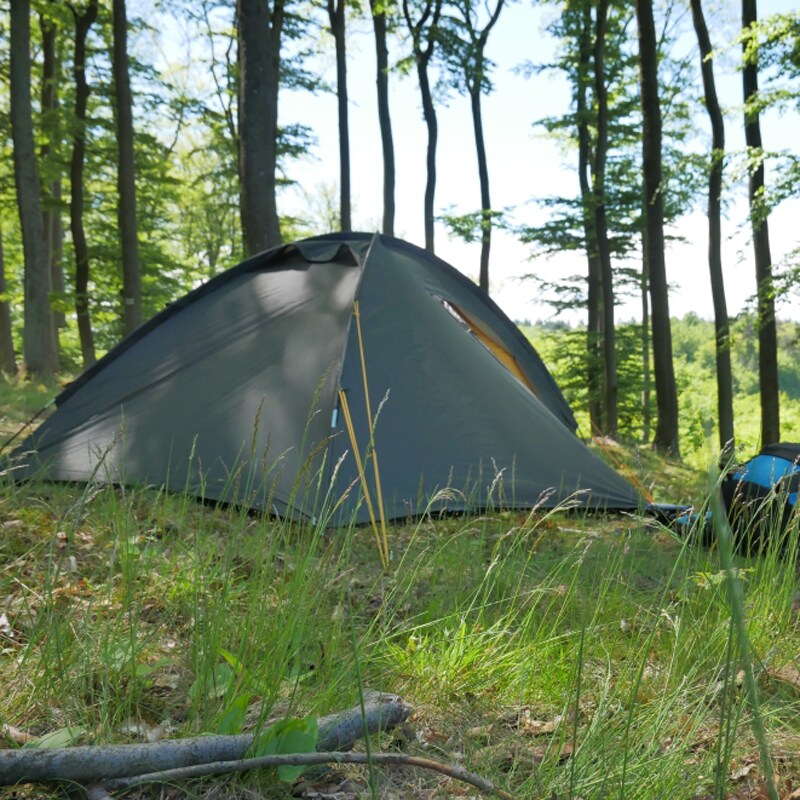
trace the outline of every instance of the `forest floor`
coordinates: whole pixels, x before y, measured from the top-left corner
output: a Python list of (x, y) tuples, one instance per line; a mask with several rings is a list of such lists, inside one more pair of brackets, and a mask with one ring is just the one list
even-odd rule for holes
[[(149, 490), (14, 483), (6, 475), (0, 487), (0, 747), (114, 743), (246, 730), (263, 717), (304, 718), (354, 706), (363, 687), (396, 693), (414, 707), (408, 724), (372, 740), (371, 750), (417, 754), (474, 771), (519, 798), (542, 800), (619, 797), (752, 800), (768, 797), (767, 771), (781, 800), (800, 797), (800, 588), (796, 566), (777, 545), (759, 557), (737, 557), (734, 570), (723, 570), (717, 550), (639, 515), (592, 515), (566, 510), (418, 519), (389, 527), (390, 567), (383, 569), (370, 527), (328, 530), (200, 504), (191, 498)], [(285, 784), (269, 771), (125, 791), (128, 798), (414, 798), (420, 800), (481, 796), (476, 788), (411, 767), (336, 767)], [(606, 444), (599, 451), (660, 501), (703, 503), (706, 476), (642, 448)], [(10, 433), (53, 389), (27, 386), (0, 394), (0, 430)], [(77, 788), (29, 785), (0, 789), (0, 798), (74, 796)], [(741, 588), (747, 639), (741, 639), (732, 620), (733, 586)], [(787, 546), (796, 553), (797, 525)]]

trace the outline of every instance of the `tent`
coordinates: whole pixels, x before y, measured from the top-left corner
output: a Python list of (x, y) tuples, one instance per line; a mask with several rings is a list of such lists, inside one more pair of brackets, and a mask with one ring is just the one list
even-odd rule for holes
[[(363, 492), (375, 497), (379, 482), (387, 520), (421, 513), (429, 508), (455, 510), (552, 506), (569, 498), (588, 508), (635, 509), (640, 502), (637, 492), (580, 441), (570, 408), (530, 343), (487, 295), (441, 259), (406, 242), (382, 235), (350, 233), (322, 236), (278, 247), (250, 258), (178, 300), (130, 335), (61, 393), (54, 412), (17, 450), (16, 477), (156, 486), (296, 517), (313, 517), (336, 506), (336, 521), (367, 521)], [(366, 456), (372, 435), (380, 481)], [(353, 442), (363, 458), (359, 471)]]

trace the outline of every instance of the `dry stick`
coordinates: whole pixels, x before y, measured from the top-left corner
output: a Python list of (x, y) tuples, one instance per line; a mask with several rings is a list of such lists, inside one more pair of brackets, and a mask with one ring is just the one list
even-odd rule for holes
[(319, 753), (272, 755), (233, 761), (211, 763), (108, 781), (103, 785), (108, 789), (125, 789), (145, 783), (157, 783), (173, 782), (215, 774), (224, 774), (255, 769), (280, 766), (310, 766), (328, 763), (385, 764), (417, 767), (438, 772), (456, 780), (469, 784), (488, 794), (508, 800), (513, 800), (513, 796), (487, 779), (457, 766), (451, 766), (430, 759), (399, 753), (374, 753), (370, 755), (362, 753), (331, 752)]
[[(241, 760), (251, 749), (254, 737), (251, 733), (232, 736), (204, 736), (142, 744), (70, 747), (66, 748), (0, 750), (0, 787), (27, 782), (70, 781), (87, 784), (105, 783), (106, 780), (210, 763)], [(360, 704), (342, 713), (320, 718), (318, 722), (319, 738), (316, 746), (319, 751), (339, 751), (347, 749), (367, 733), (390, 730), (406, 720), (412, 708), (397, 696), (374, 692), (365, 693), (364, 714)]]

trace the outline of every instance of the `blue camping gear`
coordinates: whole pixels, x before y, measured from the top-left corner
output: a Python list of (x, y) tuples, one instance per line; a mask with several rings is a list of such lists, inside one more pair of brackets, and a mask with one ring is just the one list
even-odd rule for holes
[(759, 454), (748, 461), (732, 469), (724, 478), (721, 485), (721, 491), (727, 514), (739, 548), (748, 551), (759, 550), (767, 544), (766, 537), (767, 533), (788, 532), (797, 503), (800, 486), (800, 443), (778, 443), (764, 446)]

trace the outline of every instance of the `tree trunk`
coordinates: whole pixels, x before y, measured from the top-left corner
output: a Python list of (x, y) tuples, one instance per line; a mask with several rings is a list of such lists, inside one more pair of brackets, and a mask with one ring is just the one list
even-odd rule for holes
[(345, 0), (328, 0), (328, 12), (331, 31), (335, 41), (336, 59), (338, 123), (339, 130), (340, 182), (340, 221), (341, 231), (352, 231), (351, 208), (350, 144), (349, 138), (348, 96), (347, 88)]
[[(755, 99), (758, 93), (758, 65), (755, 57), (745, 60), (743, 71), (743, 86), (745, 106), (745, 138), (749, 156), (753, 157), (758, 165), (750, 172), (749, 183), (750, 212), (756, 270), (758, 306), (759, 370), (761, 406), (761, 444), (773, 443), (780, 441), (780, 423), (777, 338), (772, 267), (767, 216), (765, 210), (758, 208), (760, 196), (764, 189), (765, 177), (759, 116), (758, 111), (748, 109), (747, 104)], [(757, 0), (742, 0), (742, 27), (746, 30), (757, 21)]]
[(24, 251), (24, 293), (25, 297), (23, 347), (26, 368), (33, 374), (45, 377), (58, 371), (58, 360), (54, 349), (53, 316), (49, 305), (50, 273), (45, 244), (40, 184), (36, 159), (31, 108), (30, 5), (28, 0), (15, 0), (10, 6), (10, 112), (15, 180)]
[(643, 119), (643, 162), (645, 221), (643, 257), (649, 277), (652, 320), (653, 365), (656, 393), (657, 419), (653, 445), (656, 450), (679, 456), (678, 427), (678, 403), (673, 361), (663, 232), (664, 206), (661, 190), (662, 175), (661, 152), (662, 127), (657, 72), (657, 52), (652, 0), (636, 0), (636, 14), (638, 23), (641, 100)]
[[(58, 90), (59, 74), (56, 48), (57, 26), (44, 14), (39, 15), (42, 43), (43, 70), (41, 91), (42, 131), (44, 139), (40, 152), (42, 165), (49, 167), (48, 173), (54, 172), (54, 141), (58, 135), (58, 121), (59, 107)], [(65, 290), (63, 266), (63, 227), (60, 208), (62, 196), (61, 176), (59, 167), (57, 174), (50, 175), (43, 197), (43, 223), (50, 274), (51, 292), (63, 297)], [(59, 351), (58, 329), (66, 326), (66, 317), (63, 311), (53, 310), (53, 323), (54, 347), (57, 355)]]
[[(492, 225), (489, 177), (481, 111), (481, 87), (479, 81), (471, 92), (471, 105), (478, 166), (481, 201), (481, 243), (479, 285), (488, 295), (489, 289), (489, 271)], [(481, 49), (481, 61), (483, 56)]]
[(601, 318), (603, 386), (603, 434), (614, 439), (618, 431), (618, 386), (615, 319), (615, 298), (605, 199), (605, 169), (608, 146), (608, 104), (604, 61), (608, 0), (600, 0), (597, 6), (596, 30), (594, 50), (594, 71), (595, 101), (597, 108), (597, 139), (595, 149), (593, 185), (594, 210), (598, 257), (600, 265), (602, 296), (602, 314)]
[(721, 198), (725, 145), (723, 117), (716, 92), (713, 68), (711, 43), (702, 8), (701, 0), (690, 0), (694, 25), (700, 50), (701, 67), (706, 105), (712, 129), (712, 146), (708, 188), (709, 266), (714, 312), (718, 401), (718, 421), (721, 462), (726, 464), (735, 450), (734, 432), (733, 393), (729, 324), (721, 256)]
[(138, 243), (134, 154), (134, 136), (127, 42), (127, 20), (125, 0), (112, 0), (113, 29), (113, 54), (112, 65), (116, 98), (115, 108), (117, 125), (118, 149), (118, 217), (122, 250), (122, 292), (124, 333), (129, 334), (142, 323), (141, 274)]
[(91, 366), (96, 359), (89, 306), (89, 293), (90, 259), (83, 223), (84, 191), (85, 125), (88, 99), (90, 92), (85, 73), (86, 49), (86, 39), (90, 28), (97, 16), (98, 0), (90, 0), (87, 10), (81, 15), (72, 7), (75, 23), (75, 49), (73, 70), (75, 85), (75, 129), (70, 170), (71, 195), (70, 200), (70, 224), (75, 256), (75, 308), (84, 369)]
[(382, 232), (387, 235), (394, 236), (395, 196), (395, 161), (391, 120), (389, 108), (387, 26), (387, 19), (383, 4), (377, 0), (370, 0), (376, 46), (378, 112), (381, 136), (383, 159), (383, 213)]
[(280, 47), (284, 16), (284, 0), (274, 0), (272, 8), (263, 0), (237, 0), (238, 33), (239, 91), (238, 121), (239, 125), (239, 167), (242, 223), (246, 251), (251, 255), (281, 244), (282, 240), (277, 209), (277, 166), (278, 102), (280, 71)]
[[(424, 202), (424, 215), (425, 249), (434, 253), (434, 223), (435, 219), (434, 204), (436, 180), (436, 153), (438, 138), (438, 125), (428, 73), (428, 67), (434, 51), (436, 30), (438, 26), (443, 0), (426, 0), (418, 22), (412, 20), (408, 0), (403, 0), (403, 13), (411, 37), (422, 101), (423, 113), (428, 135), (426, 159), (426, 184)], [(423, 48), (422, 40), (426, 24), (430, 20), (427, 42)]]
[(2, 231), (0, 227), (0, 373), (4, 376), (15, 376), (17, 369), (16, 358), (13, 341), (10, 304), (5, 297), (7, 289), (5, 273), (5, 264)]
[(591, 435), (601, 435), (603, 426), (601, 387), (600, 315), (601, 305), (601, 276), (595, 228), (596, 221), (593, 212), (595, 202), (589, 177), (591, 153), (591, 147), (588, 104), (587, 100), (588, 76), (591, 54), (591, 7), (585, 2), (582, 11), (576, 98), (576, 113), (578, 133), (578, 172), (581, 195), (582, 217), (587, 258), (587, 385)]
[(645, 265), (643, 263), (640, 285), (640, 296), (642, 313), (641, 332), (642, 380), (641, 405), (642, 413), (642, 442), (646, 443), (650, 441), (652, 426), (651, 399), (652, 381), (650, 323), (649, 296), (649, 282)]
[(432, 253), (434, 252), (434, 230), (435, 212), (434, 208), (436, 181), (436, 154), (438, 138), (438, 124), (427, 72), (427, 60), (421, 60), (417, 62), (418, 77), (422, 97), (423, 113), (428, 135), (426, 157), (426, 185), (424, 197), (424, 225), (425, 249)]

